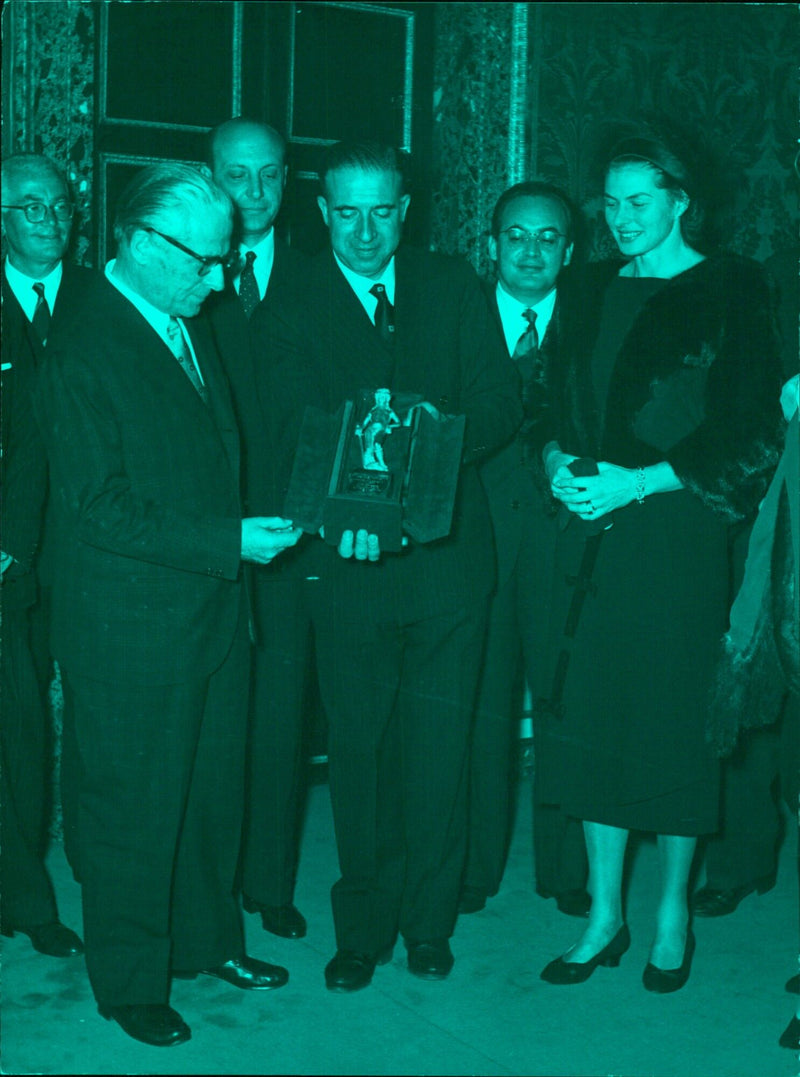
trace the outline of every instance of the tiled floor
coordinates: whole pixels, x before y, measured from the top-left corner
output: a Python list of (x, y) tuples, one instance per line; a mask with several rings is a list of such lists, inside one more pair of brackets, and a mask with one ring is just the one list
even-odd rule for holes
[[(584, 985), (559, 988), (540, 982), (539, 969), (573, 942), (580, 925), (532, 892), (530, 782), (522, 779), (517, 824), (503, 888), (483, 912), (460, 919), (452, 945), (457, 963), (448, 981), (422, 982), (408, 974), (401, 945), (390, 965), (378, 969), (371, 987), (354, 995), (333, 995), (324, 988), (322, 969), (335, 948), (327, 891), (337, 875), (328, 790), (325, 784), (312, 786), (296, 900), (310, 921), (308, 938), (294, 943), (264, 934), (256, 917), (245, 918), (250, 953), (289, 967), (290, 983), (278, 992), (247, 995), (210, 978), (174, 983), (171, 1001), (192, 1027), (193, 1039), (185, 1045), (161, 1050), (136, 1043), (97, 1015), (81, 959), (58, 961), (34, 953), (23, 935), (4, 941), (2, 979), (3, 1013), (2, 1073), (11, 1074), (408, 1074), (629, 1075), (635, 1077), (789, 1077), (798, 1073), (797, 1057), (776, 1045), (796, 1000), (784, 992), (784, 982), (796, 969), (798, 912), (796, 828), (789, 822), (776, 888), (765, 896), (749, 896), (732, 917), (696, 921), (697, 952), (689, 985), (675, 995), (655, 996), (645, 992), (640, 981), (650, 939), (658, 870), (655, 846), (646, 840), (638, 844), (632, 865), (627, 911), (634, 943), (617, 970), (600, 968)], [(64, 923), (80, 927), (80, 895), (58, 846), (49, 859)]]

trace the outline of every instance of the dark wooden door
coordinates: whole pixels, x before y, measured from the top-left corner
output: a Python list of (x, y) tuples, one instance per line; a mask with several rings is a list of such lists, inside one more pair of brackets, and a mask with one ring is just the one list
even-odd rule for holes
[(376, 138), (412, 152), (414, 185), (406, 232), (413, 241), (426, 245), (429, 235), (432, 92), (433, 5), (330, 2), (295, 3), (215, 0), (168, 0), (163, 1), (99, 4), (96, 164), (97, 264), (102, 264), (112, 253), (113, 208), (118, 195), (135, 171), (146, 163), (167, 159), (195, 162), (203, 160), (208, 129), (232, 116), (244, 115), (270, 123), (287, 135), (290, 157), (290, 178), (277, 229), (291, 242), (309, 251), (320, 247), (326, 238), (316, 204), (318, 165), (325, 146), (342, 138)]

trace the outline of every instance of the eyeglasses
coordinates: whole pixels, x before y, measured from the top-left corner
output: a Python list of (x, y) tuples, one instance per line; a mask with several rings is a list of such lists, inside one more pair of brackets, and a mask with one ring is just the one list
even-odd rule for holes
[(68, 221), (72, 219), (75, 209), (75, 205), (69, 201), (61, 199), (51, 205), (40, 202), (30, 202), (23, 205), (3, 205), (2, 210), (15, 209), (23, 212), (27, 221), (31, 223), (41, 223), (46, 219), (48, 211), (52, 212), (57, 221)]
[(231, 251), (223, 256), (201, 256), (174, 238), (146, 225), (145, 231), (155, 234), (200, 263), (198, 270), (198, 275), (203, 277), (209, 274), (214, 267), (220, 266), (227, 272), (238, 263), (239, 257), (238, 251)]
[(509, 246), (521, 249), (532, 241), (539, 249), (554, 250), (559, 244), (561, 240), (566, 238), (565, 234), (549, 228), (539, 230), (532, 232), (518, 226), (512, 226), (503, 230), (498, 234), (506, 236)]

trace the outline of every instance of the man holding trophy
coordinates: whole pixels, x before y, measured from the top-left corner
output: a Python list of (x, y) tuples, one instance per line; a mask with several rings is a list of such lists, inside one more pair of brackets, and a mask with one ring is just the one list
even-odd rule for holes
[(321, 692), (329, 722), (329, 775), (341, 874), (331, 893), (338, 950), (324, 972), (329, 990), (349, 992), (369, 985), (376, 966), (389, 961), (398, 933), (404, 937), (410, 972), (425, 979), (446, 978), (454, 962), (448, 941), (455, 923), (466, 847), (466, 776), (470, 722), (494, 570), (491, 524), (475, 464), (512, 437), (521, 419), (517, 378), (472, 270), (459, 260), (401, 246), (402, 227), (411, 198), (404, 188), (401, 154), (374, 142), (332, 145), (321, 173), (320, 207), (333, 246), (313, 263), (307, 288), (288, 312), (298, 353), (310, 366), (320, 405), (329, 413), (357, 398), (375, 402), (360, 413), (349, 445), (364, 442), (360, 465), (378, 477), (405, 436), (404, 423), (417, 410), (414, 426), (446, 425), (458, 415), (463, 445), (450, 533), (434, 542), (406, 541), (398, 553), (387, 553), (354, 502), (337, 547), (316, 539), (316, 581), (311, 596)]

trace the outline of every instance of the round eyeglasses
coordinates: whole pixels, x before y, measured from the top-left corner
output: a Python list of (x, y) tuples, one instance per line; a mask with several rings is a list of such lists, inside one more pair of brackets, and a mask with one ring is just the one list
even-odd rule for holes
[(3, 205), (1, 209), (6, 210), (12, 209), (22, 211), (27, 221), (31, 223), (41, 223), (46, 219), (48, 212), (52, 212), (56, 220), (62, 222), (72, 220), (76, 206), (71, 202), (62, 198), (51, 205), (41, 202), (32, 201), (23, 205)]
[(566, 238), (565, 234), (550, 228), (540, 229), (532, 232), (518, 226), (512, 226), (501, 231), (499, 235), (505, 235), (509, 246), (521, 249), (532, 242), (540, 249), (553, 250), (559, 245), (561, 240)]
[(149, 226), (145, 226), (143, 230), (158, 236), (200, 263), (197, 271), (199, 276), (203, 277), (209, 274), (214, 267), (221, 266), (225, 272), (230, 270), (239, 262), (239, 251), (233, 250), (222, 256), (204, 256), (200, 255), (176, 239)]

